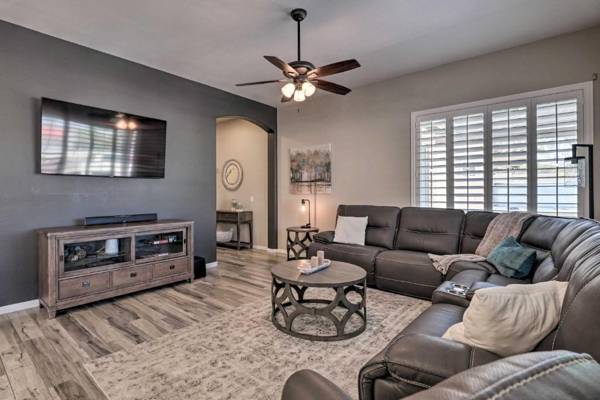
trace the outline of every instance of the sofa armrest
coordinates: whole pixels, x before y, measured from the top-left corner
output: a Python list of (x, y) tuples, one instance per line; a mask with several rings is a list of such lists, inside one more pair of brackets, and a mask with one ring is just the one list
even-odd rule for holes
[(466, 299), (470, 301), (473, 297), (476, 291), (481, 289), (488, 288), (498, 287), (499, 286), (492, 283), (484, 282), (475, 282), (469, 289), (466, 294)]
[(351, 397), (330, 381), (312, 370), (300, 370), (291, 375), (286, 382), (283, 389), (281, 400), (351, 400)]
[(324, 231), (318, 233), (313, 236), (313, 240), (320, 243), (324, 243), (326, 244), (333, 243), (335, 231)]
[(451, 376), (473, 367), (491, 362), (501, 357), (488, 351), (450, 340), (423, 334), (409, 334), (399, 336), (386, 348), (381, 357), (377, 357), (362, 369), (359, 378), (361, 394), (361, 399), (372, 399), (373, 384), (374, 379), (389, 379), (399, 383), (396, 397), (401, 398), (413, 393), (430, 387)]
[(600, 366), (590, 355), (561, 351), (542, 352), (538, 351), (511, 356), (464, 372), (450, 378), (430, 389), (411, 396), (406, 400), (463, 399), (500, 398), (504, 400), (547, 399), (575, 400), (580, 399), (600, 399)]

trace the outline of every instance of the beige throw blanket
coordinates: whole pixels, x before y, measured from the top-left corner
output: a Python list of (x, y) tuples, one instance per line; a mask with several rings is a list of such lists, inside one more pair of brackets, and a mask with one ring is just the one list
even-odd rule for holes
[(487, 260), (485, 257), (474, 254), (464, 254), (442, 255), (437, 255), (429, 253), (428, 255), (432, 262), (435, 269), (442, 273), (445, 276), (449, 268), (454, 262), (461, 261), (465, 261), (478, 262)]
[(497, 215), (489, 224), (482, 240), (479, 244), (474, 254), (463, 254), (443, 255), (427, 254), (433, 263), (434, 268), (445, 275), (452, 264), (458, 261), (467, 261), (476, 262), (485, 261), (490, 252), (503, 240), (509, 236), (516, 238), (520, 235), (524, 223), (534, 215), (526, 212), (511, 212)]

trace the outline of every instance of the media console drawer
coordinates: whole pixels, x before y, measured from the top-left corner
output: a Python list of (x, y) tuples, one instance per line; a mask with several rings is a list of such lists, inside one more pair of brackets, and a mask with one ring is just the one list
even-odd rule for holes
[(139, 266), (112, 271), (113, 277), (113, 288), (117, 288), (122, 287), (129, 286), (149, 281), (152, 279), (152, 265), (146, 265), (142, 266)]
[(96, 274), (82, 277), (63, 279), (59, 281), (59, 298), (64, 299), (96, 293), (110, 288), (110, 272), (104, 272)]
[(169, 260), (154, 264), (154, 279), (167, 276), (180, 274), (188, 272), (190, 270), (188, 257), (183, 259)]

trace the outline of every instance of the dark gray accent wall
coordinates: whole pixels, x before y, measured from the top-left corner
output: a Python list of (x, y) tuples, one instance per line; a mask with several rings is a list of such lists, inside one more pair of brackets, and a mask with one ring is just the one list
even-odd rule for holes
[[(215, 242), (216, 162), (215, 149), (216, 117), (233, 115), (247, 118), (277, 131), (277, 109), (223, 91), (4, 22), (0, 22), (0, 306), (37, 298), (37, 255), (35, 230), (42, 227), (72, 225), (85, 216), (155, 212), (162, 218), (180, 218), (194, 220), (196, 229), (195, 251), (210, 262), (216, 259)], [(120, 179), (39, 175), (37, 171), (40, 97), (47, 97), (162, 119), (168, 121), (165, 179)]]

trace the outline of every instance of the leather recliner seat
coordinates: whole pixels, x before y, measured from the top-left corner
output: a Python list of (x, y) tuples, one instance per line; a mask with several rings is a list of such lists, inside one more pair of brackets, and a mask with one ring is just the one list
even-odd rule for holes
[(383, 251), (393, 249), (396, 237), (398, 223), (400, 216), (400, 209), (396, 207), (378, 206), (365, 206), (339, 205), (336, 216), (362, 217), (367, 216), (368, 222), (365, 239), (365, 246), (361, 246), (337, 243), (333, 242), (334, 235), (332, 231), (320, 233), (309, 247), (309, 256), (314, 256), (318, 250), (324, 250), (328, 258), (339, 261), (348, 262), (359, 266), (365, 269), (367, 273), (367, 285), (375, 285), (375, 259)]
[[(369, 284), (381, 289), (422, 298), (432, 298), (432, 305), (393, 339), (387, 346), (361, 369), (359, 381), (361, 399), (398, 399), (430, 387), (449, 377), (468, 369), (497, 360), (501, 357), (487, 351), (441, 338), (448, 328), (461, 320), (469, 300), (444, 295), (434, 289), (447, 279), (473, 287), (481, 284), (502, 286), (514, 283), (534, 283), (555, 279), (569, 282), (560, 323), (557, 329), (540, 342), (535, 350), (552, 350), (561, 349), (588, 353), (600, 360), (600, 342), (596, 339), (600, 326), (600, 314), (596, 309), (600, 299), (600, 224), (592, 220), (536, 216), (524, 228), (518, 240), (524, 245), (535, 249), (537, 253), (537, 264), (528, 278), (521, 280), (510, 279), (501, 275), (488, 263), (455, 263), (445, 277), (435, 270), (426, 253), (447, 254), (472, 253), (479, 243), (495, 214), (486, 212), (469, 212), (465, 215), (462, 211), (410, 208), (400, 209), (393, 248), (379, 246), (370, 270)], [(316, 248), (325, 250), (327, 258), (338, 259), (329, 251), (333, 234), (324, 233), (310, 247), (309, 254)], [(360, 217), (361, 206), (352, 206), (353, 214)], [(354, 262), (346, 253), (344, 261)]]

